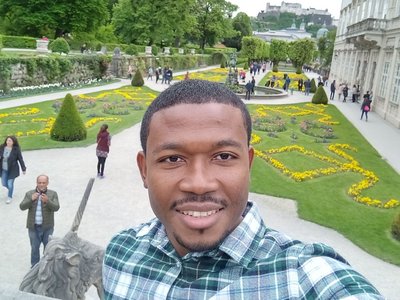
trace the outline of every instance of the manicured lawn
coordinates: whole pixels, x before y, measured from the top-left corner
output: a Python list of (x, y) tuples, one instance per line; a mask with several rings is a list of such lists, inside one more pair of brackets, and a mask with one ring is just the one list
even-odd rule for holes
[[(251, 191), (258, 193), (297, 200), (299, 213), (302, 218), (337, 230), (369, 253), (392, 263), (400, 265), (400, 243), (391, 238), (390, 227), (395, 215), (400, 212), (400, 207), (386, 208), (376, 206), (396, 206), (400, 197), (400, 177), (379, 155), (344, 116), (333, 106), (320, 106), (308, 104), (296, 105), (249, 105), (254, 123), (254, 133), (253, 140), (257, 155), (252, 172)], [(100, 92), (76, 97), (83, 121), (87, 124), (88, 138), (83, 141), (69, 143), (52, 141), (48, 134), (61, 101), (49, 101), (17, 108), (0, 110), (0, 136), (11, 134), (17, 135), (23, 150), (53, 148), (86, 146), (94, 143), (96, 135), (102, 123), (108, 123), (112, 135), (139, 122), (148, 104), (156, 97), (157, 93), (145, 87), (137, 88), (128, 86), (116, 90)]]
[(110, 132), (114, 134), (139, 122), (148, 104), (156, 97), (158, 93), (145, 87), (139, 88), (135, 88), (128, 86), (120, 89), (84, 95), (75, 96), (76, 102), (79, 109), (81, 117), (88, 130), (88, 136), (86, 140), (66, 143), (51, 140), (49, 136), (50, 129), (57, 114), (57, 107), (60, 107), (62, 100), (48, 101), (17, 108), (13, 108), (0, 110), (0, 136), (15, 135), (17, 136), (23, 150), (72, 147), (86, 146), (94, 143), (96, 135), (102, 123), (109, 123)]
[[(253, 146), (259, 151), (253, 168), (251, 188), (253, 192), (297, 200), (299, 214), (302, 218), (337, 230), (366, 251), (389, 262), (400, 265), (400, 243), (391, 238), (390, 227), (395, 215), (399, 213), (400, 207), (390, 208), (373, 207), (376, 205), (396, 205), (400, 199), (400, 177), (379, 155), (372, 147), (334, 106), (319, 106), (306, 104), (280, 106), (249, 106), (257, 127), (274, 132), (255, 130), (257, 144)], [(315, 127), (304, 131), (304, 120), (315, 121)], [(371, 170), (379, 181), (370, 180)], [(358, 190), (357, 196), (348, 195), (350, 191)], [(283, 122), (285, 128), (282, 132), (273, 131), (282, 127)], [(355, 184), (359, 189), (349, 189)], [(352, 147), (347, 150), (344, 144)], [(325, 119), (325, 123), (316, 121)], [(324, 137), (328, 143), (322, 143)], [(311, 175), (305, 171), (314, 171)], [(298, 149), (292, 146), (302, 146)], [(365, 203), (358, 203), (355, 199), (360, 201)], [(337, 138), (330, 139), (332, 135)]]

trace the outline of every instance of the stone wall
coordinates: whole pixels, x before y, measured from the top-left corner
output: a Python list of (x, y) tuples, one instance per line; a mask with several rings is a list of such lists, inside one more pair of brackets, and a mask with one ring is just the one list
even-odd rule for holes
[[(10, 87), (20, 87), (53, 83), (54, 81), (45, 74), (41, 69), (37, 70), (31, 77), (27, 69), (27, 65), (22, 63), (17, 63), (11, 67)], [(71, 71), (62, 78), (62, 82), (66, 84), (80, 82), (90, 79), (94, 78), (94, 73), (89, 66), (84, 64), (80, 64), (76, 62), (73, 65)]]

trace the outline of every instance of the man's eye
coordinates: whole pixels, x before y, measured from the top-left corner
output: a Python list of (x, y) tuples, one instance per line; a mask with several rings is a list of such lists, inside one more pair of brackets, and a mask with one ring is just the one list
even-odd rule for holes
[(231, 154), (227, 153), (220, 153), (222, 154), (218, 154), (216, 157), (216, 159), (221, 160), (228, 160), (234, 158)]
[(180, 157), (176, 156), (171, 156), (164, 159), (165, 162), (173, 163), (182, 161), (182, 159)]

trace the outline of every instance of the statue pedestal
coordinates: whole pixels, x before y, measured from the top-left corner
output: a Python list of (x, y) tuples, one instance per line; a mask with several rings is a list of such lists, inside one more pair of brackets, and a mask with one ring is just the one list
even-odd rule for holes
[(44, 39), (40, 39), (36, 40), (36, 51), (38, 52), (45, 53), (49, 53), (48, 47), (49, 41), (50, 40)]

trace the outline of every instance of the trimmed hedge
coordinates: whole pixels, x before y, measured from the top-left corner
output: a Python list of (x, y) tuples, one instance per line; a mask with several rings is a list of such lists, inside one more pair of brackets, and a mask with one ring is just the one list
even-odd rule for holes
[(135, 87), (140, 87), (144, 85), (144, 81), (140, 70), (136, 70), (136, 71), (131, 82), (131, 85)]
[(63, 53), (68, 54), (70, 51), (70, 47), (67, 41), (63, 38), (59, 37), (52, 42), (50, 43), (49, 47), (52, 52), (57, 53)]
[(311, 84), (310, 91), (311, 93), (315, 93), (317, 89), (316, 82), (315, 84), (315, 80), (313, 77), (311, 80)]
[(51, 139), (58, 141), (67, 141), (65, 142), (77, 141), (86, 139), (87, 131), (77, 109), (74, 98), (68, 93), (65, 97), (63, 103), (53, 126), (50, 132)]
[(3, 46), (5, 48), (9, 48), (36, 49), (36, 42), (37, 38), (28, 37), (20, 36), (10, 36), (4, 35), (2, 36)]
[(324, 89), (323, 86), (319, 86), (316, 91), (312, 98), (312, 103), (317, 104), (324, 104), (324, 105), (328, 104), (328, 98)]
[(392, 235), (396, 240), (400, 241), (400, 213), (396, 215), (391, 227), (391, 231)]

